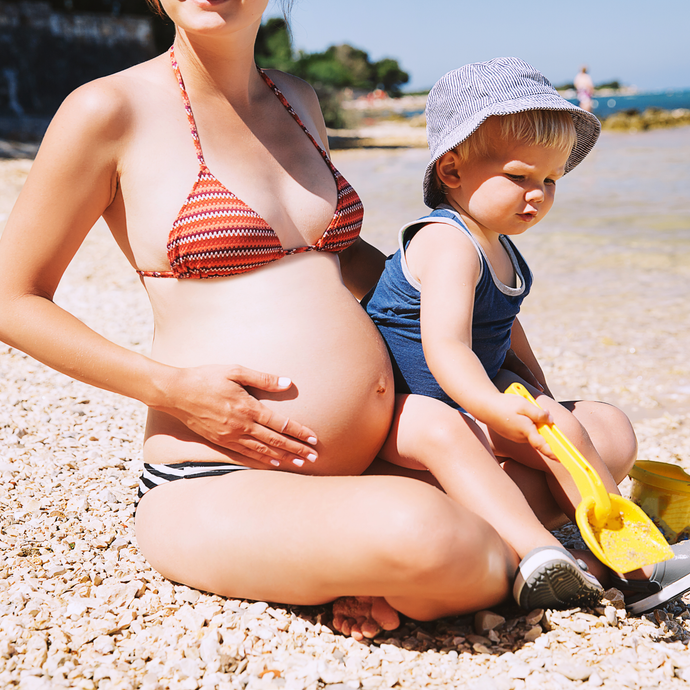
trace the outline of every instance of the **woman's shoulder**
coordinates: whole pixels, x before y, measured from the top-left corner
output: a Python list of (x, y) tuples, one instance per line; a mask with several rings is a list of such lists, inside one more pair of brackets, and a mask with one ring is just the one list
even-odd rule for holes
[(276, 85), (286, 97), (292, 96), (296, 99), (314, 100), (318, 103), (315, 91), (309, 83), (302, 79), (294, 75), (275, 69), (263, 69), (263, 71)]
[(163, 72), (160, 68), (160, 57), (119, 72), (89, 82), (79, 87), (66, 97), (55, 116), (51, 128), (66, 127), (83, 135), (101, 136), (109, 140), (122, 138), (132, 126), (138, 116), (146, 107), (146, 101), (151, 98), (151, 91), (160, 88), (160, 80)]
[(309, 83), (298, 77), (275, 69), (264, 69), (265, 73), (278, 88), (309, 129), (318, 132), (323, 141), (327, 141), (325, 125), (318, 98), (313, 88)]

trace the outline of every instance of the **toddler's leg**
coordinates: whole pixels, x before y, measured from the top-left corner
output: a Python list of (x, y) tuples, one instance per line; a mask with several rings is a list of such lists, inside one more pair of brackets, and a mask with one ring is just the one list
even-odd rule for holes
[(547, 478), (547, 472), (531, 468), (512, 459), (508, 458), (503, 463), (503, 468), (506, 473), (520, 489), (531, 508), (542, 524), (549, 530), (556, 530), (571, 520), (565, 513), (552, 494)]
[(549, 545), (558, 546), (558, 541), (543, 526), (536, 517), (519, 489), (501, 468), (489, 447), (487, 439), (476, 423), (465, 415), (435, 399), (416, 395), (399, 395), (396, 399), (396, 407), (391, 433), (378, 456), (385, 461), (409, 469), (427, 468), (450, 497), (492, 525), (521, 558), (536, 547)]
[[(380, 459), (404, 468), (403, 472), (410, 474), (425, 474), (417, 468), (426, 467), (451, 498), (488, 522), (517, 553), (521, 559), (513, 589), (514, 599), (525, 608), (560, 608), (592, 603), (599, 599), (603, 590), (597, 579), (587, 573), (584, 563), (576, 561), (543, 526), (530, 508), (522, 493), (500, 466), (489, 448), (488, 440), (473, 420), (435, 399), (413, 395), (397, 397), (393, 424), (388, 438), (380, 454)], [(373, 467), (368, 471), (379, 471)]]

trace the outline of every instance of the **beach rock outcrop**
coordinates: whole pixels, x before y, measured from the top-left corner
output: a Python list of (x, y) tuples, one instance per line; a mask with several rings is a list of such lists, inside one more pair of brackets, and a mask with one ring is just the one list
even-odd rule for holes
[(603, 120), (602, 128), (606, 130), (629, 131), (640, 131), (649, 129), (673, 127), (690, 125), (690, 109), (681, 108), (672, 110), (665, 110), (654, 108), (650, 108), (641, 113), (636, 110), (628, 110), (620, 111)]

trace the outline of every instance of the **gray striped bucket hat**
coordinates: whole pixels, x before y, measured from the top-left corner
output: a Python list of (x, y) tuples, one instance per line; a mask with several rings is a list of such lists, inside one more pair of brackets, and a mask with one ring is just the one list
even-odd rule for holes
[(434, 182), (433, 172), (436, 161), (469, 137), (490, 116), (511, 114), (531, 110), (567, 110), (573, 119), (577, 135), (577, 141), (566, 164), (565, 173), (569, 172), (584, 159), (597, 141), (601, 128), (599, 120), (593, 115), (561, 97), (546, 78), (532, 66), (520, 59), (512, 57), (500, 57), (489, 61), (469, 64), (447, 73), (434, 85), (429, 94), (426, 107), (427, 135), (431, 158), (426, 170), (423, 186), (425, 204), (433, 209), (443, 201), (443, 195)]

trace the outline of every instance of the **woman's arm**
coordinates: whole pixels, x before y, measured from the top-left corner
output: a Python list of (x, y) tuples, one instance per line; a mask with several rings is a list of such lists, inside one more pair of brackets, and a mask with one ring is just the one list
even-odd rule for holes
[(149, 407), (171, 413), (208, 440), (261, 461), (290, 460), (297, 454), (306, 457), (315, 452), (306, 443), (314, 432), (268, 410), (245, 391), (244, 385), (276, 391), (285, 389), (277, 377), (236, 367), (204, 367), (177, 370), (110, 342), (54, 303), (53, 298), (62, 276), (91, 227), (112, 202), (118, 192), (121, 156), (131, 130), (133, 116), (126, 97), (111, 80), (99, 80), (77, 90), (67, 99), (49, 127), (30, 174), (0, 239), (0, 338), (47, 365), (83, 382), (142, 401)]
[[(511, 348), (514, 353), (526, 367), (542, 388), (549, 397), (553, 397), (546, 382), (544, 373), (536, 358), (521, 324), (517, 318), (516, 318), (512, 327), (511, 334)], [(507, 368), (520, 376), (520, 372), (509, 366)]]
[(119, 139), (127, 130), (128, 113), (125, 103), (118, 103), (112, 90), (97, 81), (73, 93), (58, 111), (45, 136), (29, 176), (10, 216), (0, 242), (0, 338), (65, 374), (88, 381), (103, 378), (106, 387), (117, 388), (119, 384), (113, 380), (111, 386), (106, 385), (113, 376), (99, 370), (100, 366), (89, 354), (95, 349), (106, 348), (112, 355), (121, 349), (104, 341), (78, 320), (55, 305), (52, 300), (63, 273), (92, 226), (116, 196), (118, 184)]
[(341, 273), (345, 284), (357, 299), (362, 299), (374, 286), (378, 280), (384, 268), (386, 257), (382, 252), (359, 237), (352, 245), (340, 254)]

